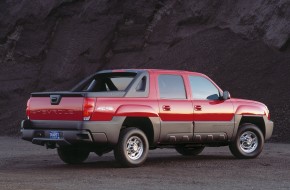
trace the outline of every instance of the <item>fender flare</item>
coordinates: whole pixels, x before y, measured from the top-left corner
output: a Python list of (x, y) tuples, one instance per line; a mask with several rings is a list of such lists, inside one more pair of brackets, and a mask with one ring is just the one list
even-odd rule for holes
[(152, 125), (153, 129), (152, 129), (154, 134), (153, 139), (153, 144), (155, 144), (158, 142), (161, 131), (160, 120), (159, 116), (153, 108), (149, 106), (145, 105), (121, 105), (116, 111), (115, 116), (130, 117), (145, 117), (149, 119)]
[(249, 116), (253, 115), (254, 116), (258, 116), (256, 115), (261, 116), (266, 115), (265, 111), (261, 108), (257, 106), (243, 105), (242, 105), (238, 107), (236, 111), (235, 115), (240, 115), (244, 116), (245, 115)]
[(265, 111), (261, 108), (258, 106), (244, 105), (242, 105), (238, 107), (235, 113), (235, 125), (233, 133), (231, 140), (232, 141), (236, 136), (238, 130), (240, 126), (239, 124), (243, 117), (247, 116), (250, 117), (262, 117), (266, 115)]

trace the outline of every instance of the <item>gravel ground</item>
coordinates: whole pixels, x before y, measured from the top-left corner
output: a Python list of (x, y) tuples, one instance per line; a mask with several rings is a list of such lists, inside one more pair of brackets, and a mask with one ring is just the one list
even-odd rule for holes
[(233, 189), (290, 189), (290, 144), (284, 144), (266, 143), (263, 151), (259, 158), (248, 160), (238, 160), (233, 157), (227, 147), (213, 148), (206, 148), (201, 155), (194, 157), (185, 157), (178, 155), (173, 149), (159, 149), (150, 151), (148, 159), (142, 167), (136, 168), (122, 168), (115, 162), (113, 154), (109, 153), (101, 157), (91, 154), (89, 158), (84, 164), (78, 165), (67, 165), (61, 162), (56, 154), (56, 150), (47, 150), (43, 147), (34, 145), (18, 138), (4, 137), (0, 137), (0, 190), (20, 189), (25, 190), (44, 189), (78, 189), (167, 189), (196, 189), (224, 189), (222, 190)]

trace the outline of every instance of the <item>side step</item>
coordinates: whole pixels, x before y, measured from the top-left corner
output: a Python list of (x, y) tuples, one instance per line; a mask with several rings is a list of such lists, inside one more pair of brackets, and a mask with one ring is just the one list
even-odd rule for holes
[(195, 135), (194, 133), (193, 141), (199, 143), (203, 143), (218, 142), (222, 142), (227, 140), (228, 139), (226, 133), (196, 133)]
[(168, 134), (167, 137), (168, 141), (172, 143), (176, 142), (177, 143), (191, 142), (198, 143), (203, 143), (220, 142), (224, 142), (228, 140), (227, 134), (225, 133), (195, 133), (192, 137), (192, 135), (184, 133), (185, 134), (180, 133), (182, 134)]

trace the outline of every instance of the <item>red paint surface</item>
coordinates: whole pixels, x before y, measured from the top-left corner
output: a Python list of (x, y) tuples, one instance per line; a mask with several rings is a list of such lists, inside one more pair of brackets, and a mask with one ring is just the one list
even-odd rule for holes
[(192, 100), (193, 107), (200, 106), (200, 110), (194, 110), (194, 121), (230, 121), (233, 119), (234, 115), (234, 111), (232, 102), (229, 100), (223, 101), (225, 100)]
[[(193, 121), (193, 110), (192, 105), (190, 100), (169, 100), (161, 99), (163, 100), (159, 100), (159, 114), (162, 121)], [(170, 110), (164, 110), (163, 107), (166, 106), (170, 106)]]
[[(158, 117), (158, 105), (156, 100), (153, 100), (149, 98), (97, 98), (97, 102), (94, 113), (92, 115), (91, 120), (96, 121), (108, 121), (112, 120), (114, 116), (120, 116), (141, 117)], [(107, 108), (106, 110), (98, 110), (98, 108)], [(108, 109), (108, 108), (112, 108), (112, 110)]]
[[(198, 73), (183, 71), (148, 70), (150, 78), (150, 83), (149, 96), (142, 98), (113, 98), (103, 97), (91, 98), (84, 101), (84, 97), (63, 97), (58, 105), (51, 105), (50, 101), (50, 97), (32, 97), (28, 103), (27, 108), (27, 113), (31, 120), (83, 120), (83, 116), (90, 116), (90, 121), (110, 121), (115, 116), (146, 117), (159, 117), (163, 121), (231, 121), (235, 114), (247, 114), (270, 115), (264, 104), (258, 102), (238, 99), (220, 100), (191, 100), (191, 92), (188, 79), (188, 75), (193, 75), (207, 77), (205, 75)], [(185, 84), (187, 99), (182, 100), (170, 99), (159, 99), (159, 94), (157, 78), (161, 74), (178, 74), (182, 76)], [(95, 106), (93, 105), (96, 100)]]
[(50, 101), (50, 97), (31, 97), (30, 104), (30, 119), (33, 120), (83, 120), (83, 113), (82, 109), (83, 105), (83, 98), (81, 97), (63, 97), (60, 102), (59, 105), (51, 105)]

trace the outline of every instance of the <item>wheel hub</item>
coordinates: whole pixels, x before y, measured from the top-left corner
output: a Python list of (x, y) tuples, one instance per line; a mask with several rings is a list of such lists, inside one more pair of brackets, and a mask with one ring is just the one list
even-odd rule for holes
[(138, 149), (138, 146), (139, 145), (135, 144), (133, 146), (133, 150), (135, 153)]
[(130, 159), (135, 160), (139, 159), (142, 156), (143, 152), (143, 145), (142, 141), (139, 137), (135, 136), (133, 136), (129, 138), (127, 142), (127, 154)]
[(251, 153), (255, 151), (258, 145), (258, 139), (256, 134), (250, 131), (247, 131), (243, 133), (240, 137), (240, 147), (243, 152), (247, 153)]

